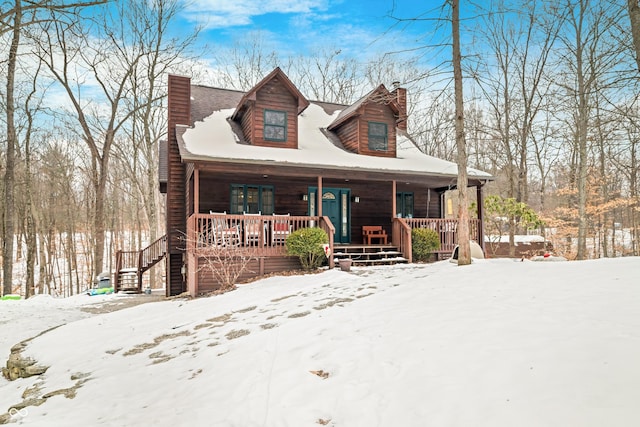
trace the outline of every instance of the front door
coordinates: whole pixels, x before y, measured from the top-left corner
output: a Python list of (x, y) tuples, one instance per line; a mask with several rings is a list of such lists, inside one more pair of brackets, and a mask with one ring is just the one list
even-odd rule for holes
[[(322, 211), (323, 215), (329, 218), (335, 228), (334, 243), (350, 243), (350, 189), (342, 188), (323, 188), (322, 201)], [(317, 188), (309, 187), (310, 199), (317, 193)], [(315, 209), (309, 208), (310, 215), (316, 215)]]

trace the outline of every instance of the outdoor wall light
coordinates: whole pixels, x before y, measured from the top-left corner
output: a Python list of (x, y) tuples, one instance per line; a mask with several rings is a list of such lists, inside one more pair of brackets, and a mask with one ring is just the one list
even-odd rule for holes
[(352, 200), (355, 203), (359, 203), (360, 201), (360, 197), (358, 196), (354, 196), (353, 195)]
[(300, 198), (302, 199), (300, 200), (307, 201), (308, 201), (308, 194), (302, 194)]

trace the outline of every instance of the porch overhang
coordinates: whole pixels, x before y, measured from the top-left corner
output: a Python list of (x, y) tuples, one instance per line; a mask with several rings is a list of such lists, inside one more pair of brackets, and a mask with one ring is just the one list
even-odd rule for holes
[[(421, 173), (399, 170), (380, 170), (364, 168), (351, 168), (347, 169), (329, 165), (319, 167), (314, 165), (285, 164), (269, 161), (235, 159), (215, 160), (200, 158), (183, 159), (183, 162), (193, 163), (195, 168), (205, 173), (251, 174), (307, 178), (315, 178), (321, 176), (327, 179), (342, 179), (359, 180), (373, 182), (387, 182), (394, 181), (425, 185), (438, 191), (443, 191), (457, 188), (457, 175), (430, 173)], [(469, 186), (482, 186), (494, 178), (490, 176), (468, 176)]]
[[(176, 130), (176, 135), (182, 163), (192, 163), (202, 170), (218, 170), (243, 172), (259, 170), (262, 174), (277, 174), (283, 176), (325, 176), (330, 178), (353, 177), (365, 180), (376, 181), (405, 180), (411, 182), (432, 182), (431, 187), (454, 187), (457, 179), (457, 164), (421, 153), (408, 136), (404, 135), (398, 145), (398, 156), (393, 158), (387, 157), (367, 156), (348, 152), (327, 142), (326, 138), (319, 129), (317, 133), (321, 135), (318, 140), (300, 141), (298, 149), (291, 149), (268, 147), (259, 147), (238, 143), (238, 137), (232, 138), (228, 135), (220, 139), (212, 139), (203, 146), (203, 128), (195, 128), (179, 125)], [(494, 180), (493, 176), (485, 172), (471, 168), (466, 168), (470, 186), (481, 186), (484, 182)], [(198, 141), (197, 146), (186, 142), (190, 139)], [(232, 131), (228, 127), (228, 133), (235, 135)]]

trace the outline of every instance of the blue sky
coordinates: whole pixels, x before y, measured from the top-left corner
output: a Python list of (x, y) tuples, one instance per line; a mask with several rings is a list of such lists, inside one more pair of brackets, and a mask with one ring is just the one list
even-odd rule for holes
[(409, 18), (428, 14), (437, 16), (443, 0), (414, 1), (409, 0), (196, 0), (187, 3), (186, 11), (183, 15), (184, 25), (200, 24), (204, 27), (200, 40), (211, 45), (230, 45), (250, 32), (261, 31), (270, 49), (286, 53), (298, 53), (305, 54), (314, 49), (324, 47), (338, 48), (354, 56), (366, 56), (393, 51), (423, 43), (434, 23), (423, 22), (418, 24), (397, 23), (392, 17)]

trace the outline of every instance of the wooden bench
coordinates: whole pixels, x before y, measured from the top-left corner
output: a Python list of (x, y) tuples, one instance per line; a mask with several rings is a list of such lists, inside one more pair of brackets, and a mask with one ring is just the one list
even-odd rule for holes
[(380, 244), (388, 244), (388, 236), (382, 226), (362, 226), (363, 243), (371, 245), (373, 240), (378, 239)]

